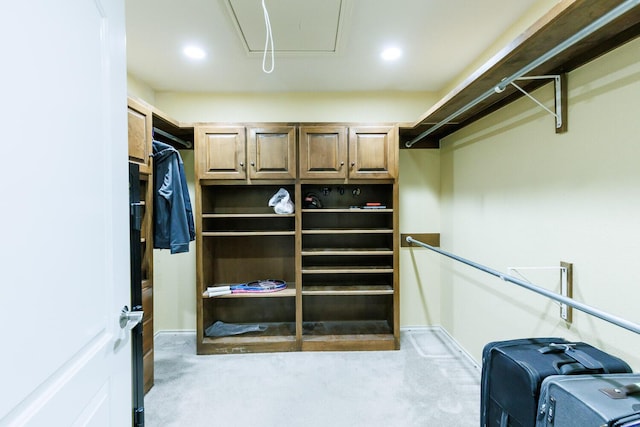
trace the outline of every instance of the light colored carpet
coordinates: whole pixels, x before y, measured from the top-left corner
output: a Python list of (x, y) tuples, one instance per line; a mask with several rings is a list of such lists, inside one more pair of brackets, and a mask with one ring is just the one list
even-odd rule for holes
[(444, 426), (474, 427), (479, 425), (480, 370), (451, 340), (448, 335), (437, 329), (402, 331), (400, 351), (346, 352), (306, 352), (197, 356), (195, 352), (195, 334), (159, 334), (155, 341), (155, 385), (145, 397), (145, 427), (228, 427), (332, 427), (353, 426), (379, 427)]

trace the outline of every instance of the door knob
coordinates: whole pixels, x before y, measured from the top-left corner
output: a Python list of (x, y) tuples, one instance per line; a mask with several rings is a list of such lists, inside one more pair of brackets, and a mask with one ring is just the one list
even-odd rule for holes
[(143, 311), (130, 311), (128, 307), (124, 306), (121, 311), (119, 319), (119, 323), (121, 328), (130, 330), (134, 328), (138, 324), (142, 322), (143, 316)]

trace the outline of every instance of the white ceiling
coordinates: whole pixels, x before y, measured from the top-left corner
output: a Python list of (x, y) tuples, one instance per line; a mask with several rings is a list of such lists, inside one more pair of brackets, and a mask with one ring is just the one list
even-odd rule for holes
[[(157, 91), (214, 92), (305, 92), (328, 91), (439, 91), (490, 45), (534, 4), (536, 0), (265, 0), (271, 24), (275, 49), (275, 70), (269, 75), (262, 71), (265, 25), (261, 0), (126, 0), (128, 72)], [(196, 44), (206, 51), (207, 56), (201, 61), (188, 60), (181, 52), (186, 44)], [(398, 46), (404, 53), (398, 61), (386, 64), (380, 57), (382, 49), (389, 46)]]

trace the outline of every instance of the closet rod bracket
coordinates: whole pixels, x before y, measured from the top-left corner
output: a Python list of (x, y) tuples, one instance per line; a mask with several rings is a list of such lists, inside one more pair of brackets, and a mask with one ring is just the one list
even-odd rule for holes
[[(571, 263), (561, 261), (559, 266), (527, 267), (508, 267), (509, 273), (515, 272), (523, 279), (529, 283), (531, 283), (519, 270), (560, 270), (560, 295), (569, 298), (573, 298), (573, 264)], [(568, 323), (572, 323), (572, 307), (563, 302), (559, 302), (560, 310), (559, 314), (560, 318)]]
[[(509, 81), (505, 84), (506, 78), (494, 88), (496, 93), (500, 93), (504, 91), (507, 85), (511, 85), (555, 118), (555, 129), (556, 133), (563, 133), (567, 131), (567, 94), (566, 73), (565, 74), (533, 76), (523, 76)], [(515, 82), (522, 80), (553, 80), (554, 86), (554, 112), (550, 109)]]

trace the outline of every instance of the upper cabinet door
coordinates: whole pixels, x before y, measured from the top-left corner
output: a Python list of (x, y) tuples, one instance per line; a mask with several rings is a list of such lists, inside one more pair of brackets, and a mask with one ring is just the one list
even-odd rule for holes
[(129, 161), (140, 164), (140, 173), (151, 174), (152, 132), (152, 113), (150, 107), (129, 97), (128, 102), (128, 141)]
[(397, 171), (397, 128), (393, 126), (385, 126), (383, 127), (356, 127), (350, 128), (349, 135), (349, 177), (361, 179), (392, 179), (396, 177)]
[(232, 127), (202, 126), (197, 128), (196, 132), (195, 145), (197, 164), (196, 172), (199, 178), (204, 179), (246, 179), (246, 157), (245, 150), (246, 140), (244, 127)]
[(296, 160), (295, 127), (291, 126), (270, 126), (266, 127), (257, 127), (248, 129), (247, 155), (249, 163), (249, 177), (253, 179), (295, 179), (296, 175)]
[(325, 179), (346, 178), (347, 174), (347, 128), (343, 126), (304, 126), (300, 128), (300, 178), (321, 178)]

